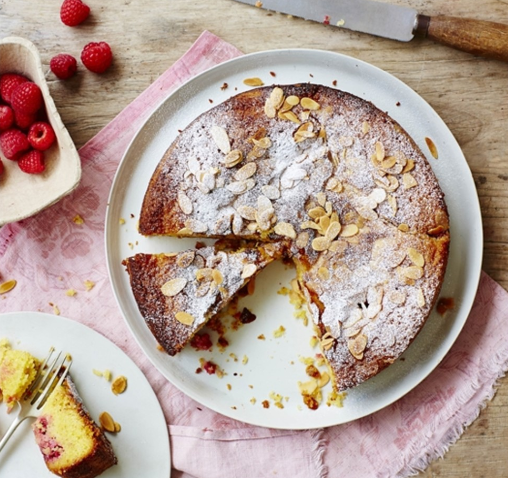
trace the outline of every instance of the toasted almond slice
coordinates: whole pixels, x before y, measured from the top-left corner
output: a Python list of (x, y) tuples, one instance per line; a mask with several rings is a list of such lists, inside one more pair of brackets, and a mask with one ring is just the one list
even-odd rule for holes
[(341, 224), (338, 222), (331, 222), (328, 227), (326, 231), (325, 236), (330, 242), (334, 240), (339, 234), (341, 230)]
[(394, 304), (398, 305), (402, 305), (404, 304), (406, 299), (406, 295), (403, 291), (399, 291), (395, 290), (388, 294), (388, 300)]
[(327, 196), (326, 198), (326, 193), (322, 192), (320, 192), (316, 194), (316, 198), (320, 206), (324, 207), (326, 202)]
[(193, 209), (193, 205), (191, 200), (190, 199), (184, 192), (180, 191), (179, 190), (177, 197), (177, 201), (179, 206), (183, 213), (188, 215), (192, 213)]
[(320, 226), (314, 222), (312, 221), (305, 221), (300, 224), (300, 228), (303, 229), (310, 229), (319, 230), (320, 228)]
[(386, 198), (387, 196), (386, 190), (382, 188), (376, 188), (372, 190), (372, 192), (368, 196), (378, 204), (382, 203)]
[(212, 273), (212, 278), (215, 283), (215, 284), (220, 285), (222, 284), (224, 279), (222, 274), (218, 269), (214, 269)]
[(300, 391), (302, 395), (311, 395), (317, 390), (318, 386), (318, 384), (316, 380), (313, 379), (306, 382), (298, 382), (298, 386)]
[(375, 145), (375, 150), (376, 158), (379, 163), (381, 163), (385, 157), (385, 150), (384, 146), (381, 142), (377, 141)]
[(394, 156), (393, 156), (384, 157), (386, 158), (381, 161), (381, 168), (385, 169), (389, 169), (393, 167), (397, 162), (397, 158)]
[(423, 275), (423, 270), (421, 267), (415, 266), (411, 266), (407, 267), (401, 268), (401, 274), (406, 278), (415, 280), (420, 279)]
[(102, 428), (106, 431), (113, 433), (116, 431), (115, 424), (115, 422), (111, 416), (108, 412), (102, 412), (99, 416), (99, 421)]
[(251, 77), (253, 78), (247, 78), (243, 80), (243, 83), (248, 86), (254, 86), (252, 87), (263, 86), (264, 84), (264, 83), (260, 78), (256, 77)]
[(254, 221), (256, 218), (256, 209), (253, 207), (246, 205), (242, 205), (237, 208), (237, 210), (238, 214), (243, 218), (250, 221)]
[(317, 219), (317, 223), (319, 227), (318, 231), (324, 236), (330, 224), (330, 219), (328, 215), (323, 215)]
[(263, 149), (267, 149), (271, 147), (272, 143), (272, 142), (269, 137), (264, 137), (258, 140), (253, 138), (252, 141), (257, 147)]
[(208, 226), (204, 223), (198, 220), (193, 219), (186, 222), (185, 225), (188, 228), (194, 233), (199, 234), (206, 233), (208, 229)]
[(293, 107), (299, 104), (300, 100), (298, 96), (292, 95), (291, 95), (286, 98), (286, 102)]
[(184, 289), (187, 284), (187, 279), (183, 278), (174, 278), (164, 283), (161, 287), (161, 292), (166, 296), (171, 297), (176, 295)]
[(203, 297), (209, 292), (211, 283), (210, 281), (202, 281), (196, 289), (195, 293), (196, 297)]
[(387, 201), (390, 206), (392, 210), (394, 217), (397, 212), (398, 208), (397, 204), (397, 200), (394, 196), (390, 195), (387, 195)]
[(273, 185), (265, 185), (261, 187), (261, 192), (268, 198), (272, 200), (276, 200), (276, 199), (280, 198), (280, 192), (279, 188)]
[(235, 149), (236, 150), (231, 150), (224, 158), (223, 162), (226, 167), (227, 168), (231, 168), (240, 163), (243, 159), (243, 154), (241, 150)]
[(426, 303), (425, 297), (421, 288), (418, 288), (417, 291), (417, 303), (420, 308), (421, 308), (425, 307)]
[(299, 233), (296, 239), (296, 246), (301, 249), (305, 248), (306, 247), (308, 243), (310, 238), (309, 233), (308, 233), (304, 231), (304, 232)]
[(358, 226), (355, 224), (348, 224), (350, 225), (343, 226), (340, 235), (342, 237), (346, 237), (346, 238), (354, 236), (358, 234), (359, 230)]
[(176, 320), (185, 325), (191, 326), (194, 323), (195, 319), (192, 315), (186, 312), (180, 311), (175, 314), (175, 316)]
[(330, 241), (325, 237), (319, 237), (313, 239), (312, 244), (312, 248), (316, 251), (318, 252), (327, 250), (330, 245)]
[(241, 181), (249, 179), (252, 176), (256, 173), (257, 169), (257, 164), (254, 162), (249, 162), (242, 167), (238, 170), (236, 172), (234, 176), (234, 177), (237, 181)]
[(402, 178), (404, 189), (409, 189), (418, 185), (417, 181), (416, 180), (412, 175), (412, 174), (408, 172), (403, 174)]
[(329, 280), (330, 276), (329, 269), (323, 266), (318, 269), (317, 274), (318, 278), (323, 281)]
[(365, 120), (362, 124), (362, 132), (363, 134), (367, 134), (370, 130), (371, 129), (370, 124), (366, 121)]
[(301, 122), (299, 118), (291, 111), (286, 111), (288, 112), (282, 113), (278, 116), (280, 116), (283, 118), (281, 119), (285, 119), (297, 124), (301, 124)]
[(320, 342), (321, 346), (324, 350), (329, 350), (333, 345), (335, 341), (336, 340), (332, 337), (330, 337), (324, 339)]
[(116, 377), (114, 381), (112, 382), (111, 387), (112, 392), (116, 395), (122, 394), (126, 389), (127, 387), (127, 379), (125, 376), (121, 375), (117, 377)]
[(280, 108), (284, 101), (284, 93), (281, 87), (275, 87), (271, 92), (269, 98), (270, 103), (272, 104), (275, 109), (276, 109)]
[(364, 352), (366, 348), (368, 340), (364, 334), (360, 334), (353, 339), (348, 340), (348, 348), (351, 353), (355, 358), (359, 360), (363, 359)]
[(275, 118), (277, 112), (275, 108), (271, 102), (269, 98), (265, 101), (264, 110), (265, 115), (269, 118)]
[(230, 141), (228, 135), (226, 131), (222, 126), (215, 125), (210, 128), (210, 133), (215, 143), (222, 153), (226, 155), (231, 151)]
[(300, 105), (305, 109), (312, 110), (316, 110), (320, 109), (320, 104), (316, 102), (316, 101), (312, 99), (307, 97), (303, 97), (300, 101)]
[(2, 294), (6, 293), (10, 291), (16, 286), (17, 282), (16, 280), (12, 279), (10, 280), (8, 280), (0, 284), (0, 294)]
[(197, 270), (196, 270), (195, 274), (198, 281), (207, 280), (212, 280), (212, 274), (214, 269), (213, 269), (209, 267), (204, 267)]
[(288, 237), (292, 239), (296, 239), (296, 232), (292, 224), (285, 222), (278, 222), (275, 226), (273, 231), (277, 234)]
[(255, 264), (249, 263), (244, 266), (243, 269), (241, 276), (242, 279), (246, 279), (251, 277), (255, 274), (257, 270), (257, 266)]
[(408, 232), (409, 230), (409, 226), (407, 224), (403, 223), (401, 223), (398, 227), (398, 229), (402, 232)]
[(239, 195), (242, 194), (247, 191), (247, 182), (245, 181), (235, 181), (226, 185), (225, 188), (235, 195)]
[(313, 219), (317, 219), (322, 216), (324, 216), (327, 214), (324, 208), (320, 206), (313, 208), (308, 211), (308, 215)]
[(330, 380), (330, 378), (329, 374), (325, 371), (320, 373), (322, 374), (318, 380), (318, 387), (321, 388), (322, 388), (328, 384)]
[(438, 151), (436, 146), (432, 139), (425, 137), (425, 141), (433, 158), (438, 159)]
[(195, 251), (184, 251), (177, 256), (176, 263), (177, 265), (182, 268), (186, 268), (190, 266), (194, 260), (195, 256)]
[(420, 252), (413, 248), (408, 248), (408, 255), (409, 259), (413, 262), (413, 264), (419, 267), (423, 267), (425, 263), (425, 260), (423, 256)]

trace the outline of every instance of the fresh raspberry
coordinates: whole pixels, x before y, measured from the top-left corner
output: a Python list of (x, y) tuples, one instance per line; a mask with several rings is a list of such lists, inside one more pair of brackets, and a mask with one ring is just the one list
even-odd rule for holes
[(65, 25), (70, 26), (77, 26), (88, 18), (90, 12), (90, 8), (84, 3), (80, 0), (64, 0), (61, 6), (60, 12), (60, 16), (61, 20)]
[(65, 80), (70, 78), (76, 73), (77, 69), (77, 63), (76, 59), (72, 56), (68, 54), (59, 54), (51, 59), (50, 64), (50, 68), (53, 73), (60, 79)]
[(54, 131), (50, 124), (46, 122), (41, 121), (33, 124), (30, 128), (28, 134), (28, 140), (31, 146), (35, 149), (42, 151), (47, 150), (54, 142), (56, 138)]
[(12, 128), (0, 134), (0, 148), (3, 152), (4, 156), (8, 159), (12, 160), (16, 160), (20, 157), (22, 153), (29, 149), (30, 147), (27, 137), (24, 133), (19, 130)]
[(37, 174), (43, 172), (45, 168), (44, 160), (44, 156), (43, 152), (36, 150), (30, 150), (30, 151), (22, 155), (18, 162), (20, 169), (26, 173), (33, 174)]
[(112, 52), (110, 46), (105, 42), (91, 42), (84, 47), (81, 54), (81, 59), (86, 68), (95, 73), (102, 73), (108, 69), (112, 62)]
[(27, 131), (34, 122), (36, 122), (38, 116), (37, 113), (33, 114), (28, 114), (22, 113), (18, 111), (14, 111), (14, 122), (16, 126), (20, 129), (24, 131)]
[(19, 85), (13, 90), (11, 98), (11, 104), (13, 109), (18, 112), (26, 114), (34, 114), (43, 106), (43, 100), (42, 93), (38, 85), (32, 82), (26, 82)]
[(7, 105), (0, 105), (0, 131), (4, 131), (8, 129), (13, 125), (14, 121), (14, 113), (11, 107)]
[(29, 81), (27, 78), (21, 75), (13, 73), (6, 73), (0, 76), (0, 96), (6, 103), (11, 104), (11, 96), (14, 89), (22, 83)]

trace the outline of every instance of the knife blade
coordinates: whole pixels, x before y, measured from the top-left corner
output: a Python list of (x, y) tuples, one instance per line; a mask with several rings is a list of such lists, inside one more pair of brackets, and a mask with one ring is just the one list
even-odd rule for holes
[(408, 42), (416, 36), (425, 37), (451, 47), (477, 55), (508, 62), (508, 25), (492, 22), (443, 15), (427, 16), (412, 8), (373, 0), (235, 0), (239, 2), (271, 11), (282, 13), (333, 26), (400, 41)]

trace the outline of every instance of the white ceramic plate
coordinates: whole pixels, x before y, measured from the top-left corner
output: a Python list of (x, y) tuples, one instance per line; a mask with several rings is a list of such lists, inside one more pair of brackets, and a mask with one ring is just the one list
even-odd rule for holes
[[(475, 296), (480, 275), (483, 243), (479, 202), (470, 170), (454, 137), (435, 111), (410, 88), (389, 74), (359, 60), (330, 52), (310, 50), (282, 50), (257, 53), (235, 59), (211, 69), (189, 81), (162, 103), (134, 138), (120, 165), (112, 187), (106, 221), (106, 245), (109, 273), (116, 298), (129, 327), (147, 356), (170, 381), (195, 400), (225, 415), (250, 423), (274, 428), (305, 429), (344, 423), (372, 413), (399, 399), (424, 379), (439, 363), (455, 341), (467, 318)], [(382, 110), (386, 111), (406, 129), (427, 155), (444, 191), (451, 218), (452, 247), (441, 295), (455, 298), (456, 308), (444, 319), (434, 312), (417, 338), (401, 359), (374, 378), (348, 392), (343, 408), (321, 405), (317, 411), (310, 411), (303, 403), (296, 383), (308, 379), (299, 357), (312, 357), (316, 352), (309, 344), (312, 329), (293, 317), (294, 310), (287, 298), (276, 293), (295, 273), (279, 264), (270, 265), (256, 281), (256, 294), (243, 300), (258, 317), (253, 323), (227, 333), (230, 345), (223, 354), (215, 347), (211, 353), (199, 353), (189, 347), (173, 358), (158, 351), (155, 342), (138, 311), (121, 260), (137, 252), (167, 252), (181, 250), (194, 245), (195, 241), (169, 238), (146, 238), (138, 235), (136, 224), (145, 190), (156, 165), (178, 132), (199, 114), (237, 93), (247, 89), (242, 80), (258, 76), (266, 85), (311, 82), (339, 88), (371, 101)], [(221, 366), (227, 374), (221, 379), (214, 375), (195, 374), (199, 357), (210, 358)], [(424, 138), (430, 137), (438, 148), (439, 160), (432, 158)], [(284, 409), (275, 407), (269, 397), (272, 391), (284, 397)], [(282, 324), (287, 332), (278, 340), (272, 334)], [(272, 404), (267, 410), (262, 405), (264, 399)], [(248, 364), (242, 364), (243, 355), (248, 356)], [(256, 339), (262, 333), (267, 340)], [(120, 218), (127, 220), (120, 226)], [(227, 90), (220, 89), (226, 82)]]
[(41, 89), (49, 121), (55, 132), (57, 139), (56, 143), (44, 153), (46, 168), (42, 174), (27, 174), (21, 171), (16, 162), (4, 158), (0, 151), (0, 156), (4, 166), (4, 171), (0, 178), (0, 225), (21, 220), (37, 213), (58, 201), (77, 187), (81, 176), (81, 161), (73, 141), (63, 123), (52, 98), (46, 81), (39, 54), (34, 44), (24, 38), (16, 37), (8, 37), (0, 40), (0, 75), (4, 73), (17, 73), (26, 76), (38, 85)]
[[(170, 452), (167, 426), (158, 401), (151, 387), (140, 370), (117, 346), (95, 331), (77, 322), (53, 315), (30, 312), (20, 312), (0, 315), (0, 338), (7, 338), (13, 348), (27, 351), (43, 359), (51, 346), (69, 352), (73, 358), (71, 373), (81, 396), (92, 417), (97, 421), (101, 412), (108, 411), (121, 426), (121, 431), (115, 435), (107, 434), (118, 458), (118, 464), (102, 473), (100, 478), (138, 478), (142, 476), (157, 478), (167, 478), (170, 474)], [(55, 477), (46, 468), (30, 427), (33, 420), (28, 418), (17, 429), (0, 454), (0, 475), (11, 478), (23, 478), (29, 476), (43, 478)], [(127, 377), (129, 387), (123, 394), (116, 396), (110, 391), (111, 383), (93, 373), (93, 369), (100, 370), (110, 369), (114, 376), (123, 375)], [(13, 418), (6, 413), (6, 404), (0, 404), (0, 436), (7, 428)]]

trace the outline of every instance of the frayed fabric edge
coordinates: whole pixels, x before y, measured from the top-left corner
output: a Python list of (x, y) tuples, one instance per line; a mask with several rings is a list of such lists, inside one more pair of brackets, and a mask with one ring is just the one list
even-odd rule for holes
[(313, 446), (311, 453), (311, 457), (317, 471), (316, 478), (328, 478), (329, 474), (328, 468), (324, 462), (324, 456), (327, 446), (327, 441), (324, 435), (324, 429), (320, 428), (321, 429), (310, 430)]

